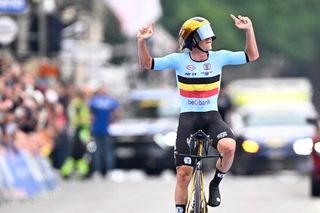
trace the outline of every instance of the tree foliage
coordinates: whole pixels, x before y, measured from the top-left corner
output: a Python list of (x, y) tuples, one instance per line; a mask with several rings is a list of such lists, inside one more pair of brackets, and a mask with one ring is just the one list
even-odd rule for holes
[(187, 19), (194, 16), (202, 16), (211, 21), (215, 33), (217, 37), (215, 49), (223, 48), (234, 49), (242, 48), (244, 44), (244, 37), (243, 33), (235, 28), (232, 20), (229, 16), (230, 12), (236, 15), (240, 14), (248, 16), (253, 20), (256, 35), (260, 51), (262, 55), (280, 55), (295, 63), (315, 63), (318, 59), (318, 50), (320, 47), (319, 41), (320, 31), (320, 17), (318, 14), (320, 10), (320, 4), (319, 0), (308, 0), (304, 1), (298, 0), (271, 0), (265, 1), (239, 0), (226, 0), (222, 1), (216, 0), (200, 0), (196, 1), (188, 0), (179, 1), (165, 0), (161, 0), (163, 8), (164, 14), (160, 22), (169, 30), (172, 35), (176, 37), (183, 22)]

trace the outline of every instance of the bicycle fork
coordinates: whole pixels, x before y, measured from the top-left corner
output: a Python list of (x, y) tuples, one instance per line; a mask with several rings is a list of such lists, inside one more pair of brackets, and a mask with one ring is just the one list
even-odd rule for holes
[(187, 205), (187, 213), (207, 213), (207, 205), (205, 197), (204, 182), (204, 177), (201, 168), (201, 162), (197, 162), (194, 173), (193, 172), (191, 188), (189, 196), (189, 201)]

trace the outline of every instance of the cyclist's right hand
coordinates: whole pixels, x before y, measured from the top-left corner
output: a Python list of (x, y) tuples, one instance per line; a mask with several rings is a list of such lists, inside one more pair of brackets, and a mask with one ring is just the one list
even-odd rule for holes
[(149, 39), (153, 34), (154, 30), (154, 23), (150, 24), (149, 26), (140, 28), (138, 31), (137, 36), (137, 38), (143, 40), (141, 39), (145, 40)]

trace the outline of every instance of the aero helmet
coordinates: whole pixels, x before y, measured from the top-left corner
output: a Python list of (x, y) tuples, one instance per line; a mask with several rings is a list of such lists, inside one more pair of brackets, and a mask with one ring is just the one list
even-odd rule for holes
[(208, 38), (212, 38), (213, 41), (216, 37), (210, 25), (210, 23), (207, 19), (200, 17), (193, 17), (184, 22), (180, 30), (178, 39), (179, 43), (179, 47), (180, 51), (181, 51), (187, 48), (187, 49), (191, 50), (192, 47), (197, 46), (198, 42), (202, 40), (204, 40)]

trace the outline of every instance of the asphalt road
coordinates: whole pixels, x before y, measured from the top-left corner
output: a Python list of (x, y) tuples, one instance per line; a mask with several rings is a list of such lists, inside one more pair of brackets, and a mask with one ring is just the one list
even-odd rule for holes
[[(31, 201), (13, 202), (4, 205), (0, 207), (0, 213), (112, 213), (167, 213), (174, 212), (173, 194), (174, 192), (175, 179), (172, 173), (166, 172), (161, 177), (148, 177), (138, 171), (115, 171), (104, 180), (99, 176), (95, 176), (92, 180), (84, 181), (75, 180), (67, 181), (61, 181), (57, 190), (40, 196)], [(285, 172), (278, 174), (273, 174), (248, 177), (237, 177), (230, 175), (226, 176), (221, 185), (222, 203), (220, 207), (214, 209), (210, 208), (208, 212), (232, 213), (230, 212), (245, 213), (311, 213), (320, 213), (320, 199), (311, 198), (309, 194), (309, 177), (293, 173)], [(209, 181), (209, 177), (205, 178), (207, 184)]]

